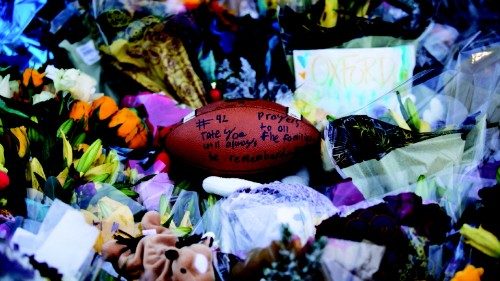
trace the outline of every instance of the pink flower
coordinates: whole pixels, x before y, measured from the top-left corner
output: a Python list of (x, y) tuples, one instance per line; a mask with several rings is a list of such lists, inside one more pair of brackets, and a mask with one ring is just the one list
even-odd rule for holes
[(169, 179), (168, 174), (164, 173), (160, 173), (156, 175), (156, 176), (149, 180), (141, 183), (134, 189), (139, 195), (140, 200), (147, 210), (158, 210), (161, 195), (165, 194), (169, 199), (171, 195), (174, 188), (173, 182)]

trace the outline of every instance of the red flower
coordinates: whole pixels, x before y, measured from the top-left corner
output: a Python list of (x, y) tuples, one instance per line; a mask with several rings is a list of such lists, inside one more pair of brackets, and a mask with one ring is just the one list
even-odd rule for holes
[(0, 171), (0, 190), (4, 190), (8, 185), (9, 187), (10, 181), (9, 177), (6, 172)]

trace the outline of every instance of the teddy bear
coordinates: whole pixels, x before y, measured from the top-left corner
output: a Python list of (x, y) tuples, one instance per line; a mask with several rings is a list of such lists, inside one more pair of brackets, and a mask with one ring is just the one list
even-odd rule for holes
[(130, 280), (185, 281), (183, 280), (210, 281), (215, 280), (215, 275), (212, 260), (212, 252), (211, 248), (213, 241), (213, 237), (207, 236), (203, 237), (199, 236), (196, 243), (182, 241), (175, 236), (170, 229), (163, 227), (160, 222), (160, 213), (153, 211), (149, 211), (143, 217), (141, 221), (143, 231), (143, 235), (139, 237), (126, 237), (115, 234), (115, 239), (107, 242), (103, 245), (102, 254), (104, 259), (112, 263), (116, 271), (122, 276)]

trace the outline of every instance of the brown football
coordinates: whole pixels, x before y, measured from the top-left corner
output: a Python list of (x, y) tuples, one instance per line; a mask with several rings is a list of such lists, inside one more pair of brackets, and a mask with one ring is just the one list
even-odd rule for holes
[(165, 139), (166, 149), (174, 161), (182, 162), (185, 170), (191, 168), (202, 171), (207, 175), (228, 176), (245, 178), (272, 173), (296, 166), (317, 150), (319, 150), (320, 133), (313, 125), (299, 115), (292, 112), (288, 108), (273, 102), (261, 100), (231, 100), (216, 102), (208, 105), (197, 110), (172, 127)]

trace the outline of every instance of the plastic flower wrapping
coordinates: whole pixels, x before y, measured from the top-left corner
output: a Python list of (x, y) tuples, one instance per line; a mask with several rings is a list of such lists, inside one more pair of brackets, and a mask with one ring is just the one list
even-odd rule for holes
[[(500, 226), (495, 216), (500, 210), (500, 68), (499, 11), (492, 1), (397, 1), (313, 1), (181, 0), (153, 1), (105, 0), (81, 1), (51, 0), (43, 1), (8, 1), (0, 4), (0, 280), (390, 280), (497, 280), (500, 275)], [(261, 170), (258, 161), (275, 161), (285, 154), (288, 158), (309, 136), (302, 132), (291, 133), (300, 122), (318, 131), (320, 140), (296, 161)], [(231, 128), (226, 126), (245, 99), (257, 99), (274, 104), (257, 113), (258, 136), (246, 129), (254, 120), (243, 120)], [(178, 128), (191, 124), (199, 138), (183, 138), (181, 148), (166, 144)], [(216, 168), (205, 168), (201, 154), (184, 161), (179, 155), (194, 154), (200, 144)], [(233, 142), (252, 143), (243, 152), (249, 155), (238, 159), (236, 149), (220, 145)], [(234, 107), (211, 118), (201, 116), (215, 103), (220, 111), (229, 103)], [(239, 164), (246, 161), (258, 167), (255, 172), (238, 170)], [(233, 161), (231, 168), (217, 162), (226, 152)]]

